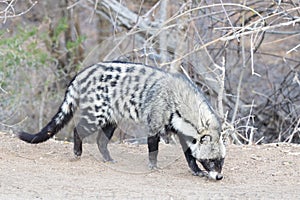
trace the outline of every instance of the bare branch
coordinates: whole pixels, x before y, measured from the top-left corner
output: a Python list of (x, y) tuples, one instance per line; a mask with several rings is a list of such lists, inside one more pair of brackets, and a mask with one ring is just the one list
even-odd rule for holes
[(30, 0), (29, 1), (30, 6), (23, 11), (18, 13), (16, 13), (15, 8), (16, 5), (18, 0), (2, 0), (4, 1), (0, 1), (0, 6), (4, 7), (5, 8), (1, 11), (0, 12), (0, 19), (3, 19), (3, 24), (5, 24), (7, 20), (7, 19), (12, 18), (18, 17), (24, 15), (30, 11), (38, 2), (39, 1), (35, 1), (33, 2)]

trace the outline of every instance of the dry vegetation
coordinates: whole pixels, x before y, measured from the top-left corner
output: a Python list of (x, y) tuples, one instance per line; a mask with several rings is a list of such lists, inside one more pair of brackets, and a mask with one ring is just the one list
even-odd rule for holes
[[(188, 75), (202, 88), (224, 121), (224, 131), (234, 142), (247, 144), (277, 142), (289, 142), (300, 143), (300, 60), (299, 56), (300, 26), (300, 8), (299, 1), (290, 0), (278, 1), (266, 0), (235, 1), (165, 0), (158, 1), (128, 0), (119, 1), (113, 0), (98, 0), (77, 1), (73, 0), (35, 1), (1, 0), (0, 5), (0, 118), (0, 129), (11, 130), (25, 129), (36, 133), (54, 114), (63, 97), (64, 90), (70, 79), (83, 67), (102, 60), (119, 60), (140, 62), (161, 67), (171, 71), (179, 71)], [(71, 131), (67, 129), (63, 133)]]

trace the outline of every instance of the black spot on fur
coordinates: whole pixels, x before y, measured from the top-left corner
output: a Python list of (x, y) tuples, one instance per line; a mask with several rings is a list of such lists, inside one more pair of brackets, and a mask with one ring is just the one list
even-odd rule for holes
[(139, 70), (140, 74), (145, 75), (146, 71), (144, 68), (142, 68)]
[(110, 71), (110, 72), (114, 71), (114, 68), (112, 67), (106, 67), (105, 71)]
[(101, 106), (99, 106), (95, 105), (95, 111), (98, 112), (99, 112), (99, 111), (101, 108)]
[(116, 90), (113, 90), (112, 96), (113, 100), (115, 98), (117, 93)]
[(112, 75), (110, 74), (106, 76), (106, 81), (107, 81), (111, 79), (112, 79)]
[(97, 79), (95, 75), (93, 78), (93, 85), (96, 85), (97, 83)]
[(101, 91), (105, 93), (108, 93), (108, 89), (109, 91), (108, 86), (97, 86), (97, 90)]
[(108, 93), (108, 86), (104, 86), (103, 88), (103, 92), (106, 93)]
[(151, 124), (151, 120), (152, 121), (150, 116), (148, 114), (147, 119), (147, 123), (150, 124)]
[(96, 118), (99, 119), (105, 119), (105, 116), (101, 114), (99, 115), (97, 115)]
[(135, 67), (129, 67), (126, 69), (126, 73), (131, 73), (135, 71)]
[(126, 110), (129, 114), (130, 112), (130, 110), (128, 105), (126, 101), (124, 104), (124, 105), (123, 109)]
[(136, 84), (133, 88), (134, 91), (138, 91), (139, 89), (139, 84)]
[(100, 82), (104, 82), (104, 75), (100, 75), (99, 80)]
[(139, 76), (135, 76), (134, 79), (135, 82), (139, 82), (140, 78)]
[(176, 115), (177, 113), (178, 117), (181, 117), (181, 115), (177, 109), (176, 111)]
[(145, 92), (149, 90), (148, 87), (150, 86), (148, 84), (151, 79), (153, 79), (153, 76), (155, 76), (155, 72), (151, 73), (147, 79), (145, 81), (143, 89), (140, 91), (140, 96), (139, 97), (141, 102), (142, 102), (142, 98), (145, 96)]
[(110, 98), (108, 96), (102, 95), (101, 95), (104, 100), (104, 101), (109, 102), (110, 102)]
[(80, 112), (82, 112), (81, 115), (86, 116), (88, 117), (90, 121), (95, 121), (96, 120), (95, 116), (91, 114), (93, 112), (89, 110), (92, 110), (90, 109), (84, 109)]
[(129, 76), (128, 82), (129, 86), (132, 82), (132, 78), (133, 77)]
[(120, 67), (116, 67), (115, 70), (120, 73), (121, 72), (121, 68)]
[(137, 108), (135, 106), (135, 109), (136, 117), (139, 118), (139, 113)]
[(131, 105), (135, 106), (136, 104), (136, 102), (132, 99), (129, 100), (129, 101)]
[(115, 81), (111, 81), (110, 83), (111, 87), (115, 87), (117, 84), (117, 82)]
[(116, 110), (119, 110), (119, 102), (120, 101), (116, 100), (114, 105)]
[(89, 98), (88, 101), (90, 103), (94, 103), (94, 98)]
[(86, 78), (81, 79), (80, 84), (84, 83), (85, 82), (89, 79), (90, 79), (90, 76), (94, 74), (94, 72), (98, 70), (99, 69), (95, 68), (89, 72), (85, 77)]
[(125, 75), (123, 79), (122, 79), (120, 84), (121, 88), (121, 93), (122, 95), (122, 91), (123, 87), (127, 84), (125, 84), (127, 80), (129, 77), (127, 74), (126, 77)]
[(100, 98), (102, 97), (98, 94), (96, 94), (97, 101), (98, 100), (102, 99)]
[(86, 93), (88, 88), (90, 87), (91, 83), (91, 81), (88, 81), (87, 85), (81, 89), (81, 93)]

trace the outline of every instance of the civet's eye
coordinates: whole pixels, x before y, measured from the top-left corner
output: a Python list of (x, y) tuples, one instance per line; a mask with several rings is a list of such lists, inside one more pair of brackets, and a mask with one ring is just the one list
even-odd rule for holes
[(197, 142), (196, 138), (195, 140), (194, 138), (192, 141), (192, 144), (196, 144)]

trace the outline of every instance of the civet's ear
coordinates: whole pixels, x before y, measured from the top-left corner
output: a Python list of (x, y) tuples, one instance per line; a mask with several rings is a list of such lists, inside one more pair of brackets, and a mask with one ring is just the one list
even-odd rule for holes
[(202, 144), (206, 144), (212, 141), (212, 136), (210, 135), (203, 135), (200, 139), (200, 143)]

